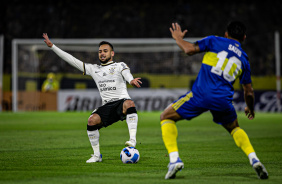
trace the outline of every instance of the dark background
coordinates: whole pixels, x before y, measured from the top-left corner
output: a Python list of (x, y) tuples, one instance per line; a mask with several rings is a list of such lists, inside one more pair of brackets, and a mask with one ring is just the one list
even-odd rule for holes
[(186, 1), (182, 0), (164, 1), (128, 1), (124, 0), (110, 1), (98, 1), (82, 0), (32, 1), (10, 0), (1, 2), (0, 15), (0, 34), (4, 35), (5, 40), (4, 47), (4, 73), (11, 73), (11, 41), (15, 38), (42, 38), (42, 33), (46, 31), (51, 38), (167, 38), (171, 37), (169, 30), (172, 22), (179, 22), (183, 29), (188, 29), (187, 37), (203, 37), (209, 35), (214, 35), (223, 36), (227, 23), (232, 20), (241, 20), (247, 25), (247, 38), (242, 46), (249, 56), (253, 75), (275, 75), (274, 30), (282, 31), (282, 0), (268, 1), (249, 1), (245, 0), (233, 1)]

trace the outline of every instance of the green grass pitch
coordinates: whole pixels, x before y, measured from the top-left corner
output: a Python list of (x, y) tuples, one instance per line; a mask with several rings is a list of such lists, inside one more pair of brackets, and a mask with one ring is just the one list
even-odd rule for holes
[(129, 138), (126, 122), (118, 122), (111, 126), (100, 130), (100, 148), (103, 155), (103, 162), (90, 164), (86, 164), (86, 160), (90, 158), (92, 151), (86, 132), (86, 125), (90, 112), (68, 112), (64, 113), (50, 112), (8, 113), (2, 112), (0, 116), (0, 183), (96, 183), (102, 183), (106, 184), (113, 183), (131, 184), (144, 183), (217, 183), (238, 183), (243, 184), (248, 183), (282, 183), (282, 114), (257, 113), (255, 119), (250, 122), (242, 113), (238, 113), (239, 123), (247, 133), (258, 156), (269, 172), (269, 179), (264, 181), (258, 179), (247, 158), (244, 154), (235, 144), (231, 136), (220, 126), (212, 122), (211, 113), (205, 113), (190, 121), (181, 121), (177, 123), (178, 131), (178, 144), (181, 157), (185, 165), (184, 169), (178, 173), (175, 180), (164, 180), (169, 160), (167, 153), (162, 141), (159, 118), (160, 112), (139, 112), (139, 120), (137, 138), (138, 143), (136, 147), (141, 154), (138, 164), (123, 164), (119, 158), (120, 152)]

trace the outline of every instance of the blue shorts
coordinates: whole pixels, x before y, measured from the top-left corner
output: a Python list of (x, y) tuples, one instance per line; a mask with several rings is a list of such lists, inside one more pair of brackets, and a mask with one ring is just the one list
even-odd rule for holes
[(232, 102), (227, 102), (220, 99), (216, 100), (221, 104), (220, 108), (214, 108), (214, 104), (207, 100), (204, 100), (201, 98), (194, 96), (193, 95), (192, 91), (188, 91), (185, 95), (182, 96), (177, 100), (173, 102), (172, 106), (180, 116), (184, 119), (190, 120), (193, 118), (198, 116), (204, 112), (208, 111), (209, 109), (212, 114), (214, 122), (218, 124), (223, 124), (230, 123), (237, 119), (237, 115), (235, 110), (232, 104)]

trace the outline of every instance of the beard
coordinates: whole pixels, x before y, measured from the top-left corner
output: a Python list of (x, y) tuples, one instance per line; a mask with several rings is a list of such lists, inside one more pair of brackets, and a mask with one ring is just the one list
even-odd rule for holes
[(99, 59), (102, 64), (106, 64), (107, 62), (111, 60), (111, 57), (106, 57), (105, 60), (102, 61), (99, 57)]

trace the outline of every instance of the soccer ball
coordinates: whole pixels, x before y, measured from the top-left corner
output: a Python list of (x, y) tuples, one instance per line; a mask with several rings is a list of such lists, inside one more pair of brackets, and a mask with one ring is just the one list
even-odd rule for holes
[(132, 147), (126, 147), (124, 148), (123, 148), (120, 154), (120, 158), (123, 163), (137, 163), (139, 160), (140, 156), (139, 152), (136, 148)]

